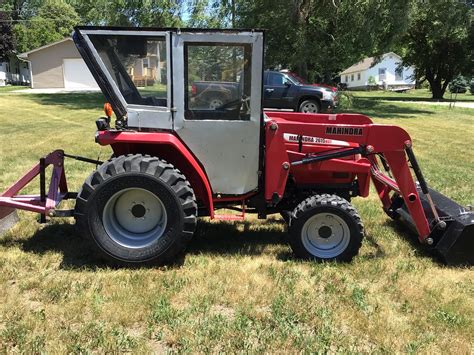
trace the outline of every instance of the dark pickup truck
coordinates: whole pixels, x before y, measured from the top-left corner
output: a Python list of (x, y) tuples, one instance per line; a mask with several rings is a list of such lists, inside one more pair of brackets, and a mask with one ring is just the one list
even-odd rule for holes
[[(311, 113), (324, 112), (330, 111), (337, 106), (337, 93), (336, 89), (332, 87), (306, 83), (299, 77), (289, 72), (264, 71), (264, 93), (263, 104), (264, 108), (291, 109), (295, 111)], [(202, 81), (196, 81), (192, 84), (191, 91), (191, 97), (192, 103), (195, 107), (214, 110), (224, 106), (229, 103), (238, 101), (240, 98), (241, 87), (240, 82)]]
[(191, 104), (193, 109), (206, 109), (215, 110), (231, 102), (234, 102), (239, 99), (240, 93), (241, 91), (239, 82), (209, 81), (196, 81), (192, 84), (191, 91)]
[(298, 77), (290, 72), (264, 71), (264, 108), (292, 109), (301, 112), (313, 113), (330, 111), (337, 106), (337, 90), (331, 87), (314, 84), (308, 84)]

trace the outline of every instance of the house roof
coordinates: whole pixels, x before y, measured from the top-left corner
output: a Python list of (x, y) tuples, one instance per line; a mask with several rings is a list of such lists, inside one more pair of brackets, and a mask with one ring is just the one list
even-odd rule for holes
[(36, 48), (27, 52), (22, 53), (17, 56), (20, 58), (25, 59), (27, 58), (29, 54), (39, 51), (43, 50), (61, 43), (69, 41), (72, 41), (72, 38), (68, 37), (61, 40)]
[[(375, 57), (368, 57), (346, 69), (342, 72), (340, 74), (342, 75), (366, 70), (370, 68), (376, 64), (375, 59), (377, 58)], [(381, 57), (384, 58), (388, 55), (394, 55), (399, 58), (402, 58), (393, 52), (389, 52), (382, 55)]]

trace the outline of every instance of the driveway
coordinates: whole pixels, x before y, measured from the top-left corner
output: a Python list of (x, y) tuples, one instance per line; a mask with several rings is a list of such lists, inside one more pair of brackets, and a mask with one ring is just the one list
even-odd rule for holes
[(46, 89), (25, 89), (10, 91), (12, 93), (33, 94), (48, 94), (67, 93), (83, 93), (100, 92), (100, 89), (75, 89), (55, 88), (50, 88)]

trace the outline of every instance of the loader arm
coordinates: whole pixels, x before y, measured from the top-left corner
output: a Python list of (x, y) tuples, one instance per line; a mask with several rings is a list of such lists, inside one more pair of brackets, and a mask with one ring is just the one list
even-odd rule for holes
[[(370, 177), (373, 182), (383, 205), (384, 210), (389, 212), (393, 203), (393, 194), (399, 195), (403, 200), (416, 228), (420, 241), (426, 241), (432, 231), (420, 199), (419, 194), (408, 163), (407, 149), (411, 149), (411, 139), (407, 132), (398, 126), (374, 124), (367, 116), (345, 114), (312, 116), (310, 120), (302, 114), (267, 112), (267, 121), (265, 127), (267, 156), (272, 158), (266, 160), (265, 171), (265, 196), (267, 200), (276, 200), (276, 196), (282, 198), (286, 185), (287, 179), (294, 169), (304, 164), (309, 169), (325, 170), (330, 163), (333, 170), (339, 164), (345, 166), (344, 170), (356, 174), (358, 179), (362, 196), (368, 194), (368, 181)], [(307, 144), (303, 142), (303, 147), (296, 143), (284, 139), (287, 134), (312, 138), (328, 147), (326, 152), (315, 154), (301, 154)], [(379, 169), (377, 154), (383, 154), (384, 162), (391, 172), (392, 176), (387, 175)], [(361, 153), (361, 158), (354, 160), (340, 160), (346, 156), (353, 156)]]

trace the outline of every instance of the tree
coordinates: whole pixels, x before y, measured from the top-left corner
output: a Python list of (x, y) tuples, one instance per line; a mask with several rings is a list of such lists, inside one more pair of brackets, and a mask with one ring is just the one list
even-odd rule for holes
[(181, 26), (182, 22), (180, 16), (184, 4), (184, 0), (67, 0), (68, 3), (73, 6), (80, 17), (83, 24), (98, 25), (123, 26), (140, 26), (163, 27), (170, 27)]
[(359, 61), (365, 57), (384, 53), (391, 50), (407, 26), (407, 14), (410, 0), (354, 0), (350, 1), (334, 0), (330, 1), (310, 0), (236, 0), (237, 24), (243, 27), (259, 27), (267, 29), (266, 38), (266, 67), (274, 67), (280, 65), (296, 71), (302, 76), (314, 80), (330, 81), (343, 69)]
[(73, 7), (63, 2), (57, 1), (47, 1), (38, 9), (36, 14), (24, 22), (17, 23), (14, 27), (14, 32), (17, 43), (17, 51), (24, 52), (70, 36), (74, 26), (79, 23), (79, 18)]
[(236, 17), (238, 16), (236, 7), (239, 0), (188, 0), (186, 5), (189, 16), (187, 20), (186, 26), (200, 28), (236, 28)]
[(14, 51), (14, 42), (12, 30), (11, 20), (11, 16), (9, 16), (8, 12), (0, 10), (0, 60), (6, 60), (9, 55)]
[(459, 74), (471, 75), (474, 67), (474, 28), (469, 8), (464, 4), (456, 0), (429, 0), (422, 2), (414, 1), (412, 7), (409, 26), (407, 33), (402, 40), (406, 48), (403, 58), (403, 65), (412, 65), (416, 67), (417, 79), (429, 81), (433, 99), (442, 99), (450, 82)]
[(14, 22), (32, 17), (36, 13), (39, 8), (44, 2), (44, 0), (0, 0), (0, 11), (5, 11), (10, 14), (10, 19)]

